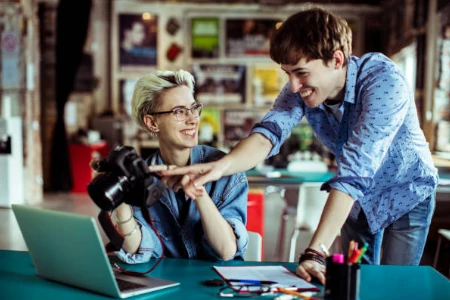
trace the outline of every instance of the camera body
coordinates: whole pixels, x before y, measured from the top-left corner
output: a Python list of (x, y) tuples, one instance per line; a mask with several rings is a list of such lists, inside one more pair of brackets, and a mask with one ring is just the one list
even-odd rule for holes
[(100, 160), (95, 170), (102, 173), (98, 175), (88, 184), (87, 189), (92, 200), (103, 210), (110, 211), (114, 209), (124, 202), (134, 206), (150, 206), (159, 199), (160, 194), (159, 190), (156, 186), (155, 174), (150, 172), (146, 164), (142, 158), (138, 156), (134, 148), (127, 146), (120, 146), (115, 149), (106, 157)]

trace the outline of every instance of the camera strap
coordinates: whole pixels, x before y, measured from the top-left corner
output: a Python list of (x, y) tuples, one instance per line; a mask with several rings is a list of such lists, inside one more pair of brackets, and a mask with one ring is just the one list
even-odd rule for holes
[(118, 251), (121, 249), (124, 241), (124, 237), (118, 233), (111, 219), (108, 211), (102, 210), (101, 210), (98, 216), (99, 223), (100, 223), (105, 233), (109, 239), (110, 241), (105, 247), (107, 252)]
[[(105, 245), (105, 249), (108, 254), (115, 251), (119, 251), (122, 247), (124, 241), (124, 237), (118, 233), (111, 219), (108, 211), (101, 210), (98, 217), (99, 222), (110, 241), (109, 243)], [(159, 235), (155, 229), (147, 208), (144, 206), (142, 206), (143, 211), (145, 211), (148, 213), (143, 213), (144, 219), (148, 222), (155, 232), (162, 246), (162, 254), (157, 260), (147, 271), (143, 272), (138, 272), (127, 270), (123, 268), (116, 263), (112, 263), (113, 268), (117, 271), (130, 275), (135, 276), (143, 276), (147, 274), (153, 270), (161, 261), (164, 256), (164, 245)]]

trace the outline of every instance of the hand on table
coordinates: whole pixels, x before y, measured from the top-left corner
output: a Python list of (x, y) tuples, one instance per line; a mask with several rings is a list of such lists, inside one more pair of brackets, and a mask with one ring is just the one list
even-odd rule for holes
[(315, 261), (311, 260), (305, 260), (298, 265), (296, 269), (296, 274), (303, 278), (304, 279), (309, 282), (312, 280), (312, 276), (318, 279), (321, 283), (321, 284), (325, 285), (325, 266)]

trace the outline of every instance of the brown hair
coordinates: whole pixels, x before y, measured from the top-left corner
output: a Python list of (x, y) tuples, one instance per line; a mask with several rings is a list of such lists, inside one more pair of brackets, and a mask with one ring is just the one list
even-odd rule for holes
[(326, 11), (320, 8), (314, 8), (301, 11), (289, 17), (273, 35), (270, 42), (270, 56), (275, 63), (282, 64), (295, 65), (303, 57), (308, 60), (321, 59), (327, 64), (333, 57), (333, 53), (337, 50), (341, 50), (344, 54), (345, 60), (343, 65), (346, 65), (351, 55), (351, 48), (352, 39), (351, 30), (345, 20)]

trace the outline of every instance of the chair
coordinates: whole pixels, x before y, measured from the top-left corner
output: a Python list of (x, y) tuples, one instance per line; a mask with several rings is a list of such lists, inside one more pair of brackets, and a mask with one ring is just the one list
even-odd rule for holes
[[(279, 256), (279, 261), (284, 261), (284, 254), (285, 232), (287, 222), (291, 216), (295, 218), (293, 230), (291, 234), (288, 259), (289, 263), (295, 261), (295, 253), (297, 241), (300, 232), (304, 232), (313, 233), (318, 226), (323, 208), (326, 202), (328, 195), (327, 191), (321, 191), (320, 188), (323, 182), (306, 182), (301, 184), (298, 188), (285, 190), (284, 197), (286, 204), (281, 216), (279, 238), (277, 248), (277, 252)], [(328, 172), (328, 167), (323, 161), (292, 161), (287, 165), (287, 170), (291, 172)]]
[[(450, 241), (450, 230), (446, 229), (439, 229), (438, 232), (439, 235), (437, 247), (435, 254), (433, 265), (433, 266), (436, 270), (439, 254), (440, 250), (442, 241), (442, 238), (444, 238)], [(448, 275), (450, 278), (450, 267), (449, 270), (449, 275)]]
[(244, 254), (244, 260), (247, 261), (262, 261), (262, 238), (260, 234), (256, 232), (254, 232), (248, 231), (249, 240), (248, 242), (248, 246), (246, 251)]

